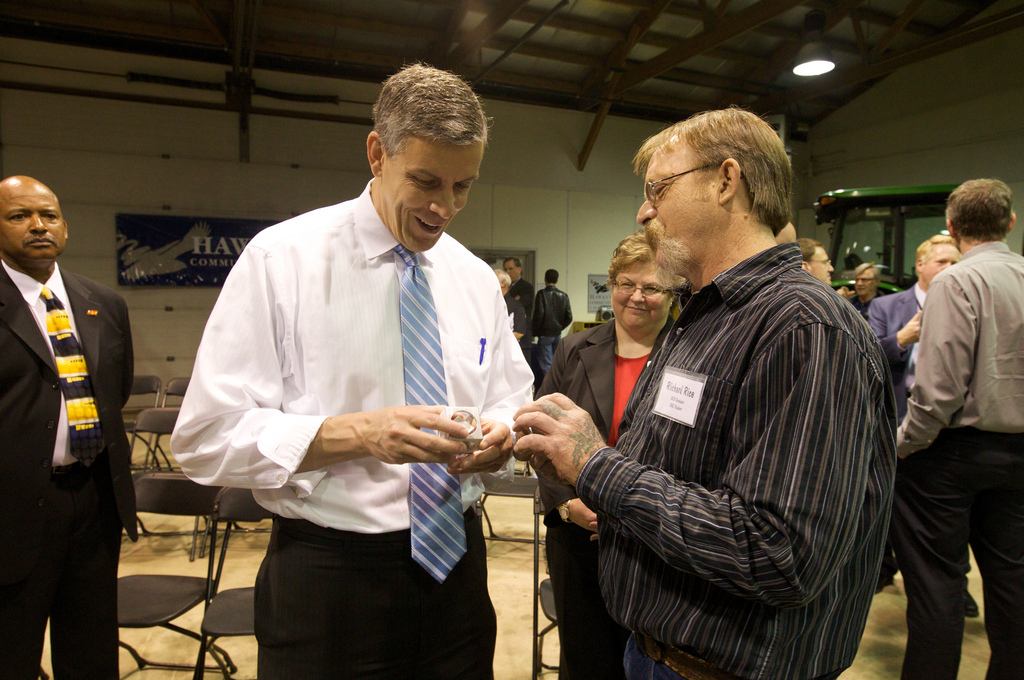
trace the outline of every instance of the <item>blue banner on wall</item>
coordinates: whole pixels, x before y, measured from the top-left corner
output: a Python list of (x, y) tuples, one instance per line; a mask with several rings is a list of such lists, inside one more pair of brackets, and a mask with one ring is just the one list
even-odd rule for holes
[(118, 255), (118, 281), (120, 285), (141, 286), (221, 286), (248, 241), (260, 231), (277, 222), (270, 220), (260, 220), (130, 214), (117, 214), (116, 219), (116, 231)]

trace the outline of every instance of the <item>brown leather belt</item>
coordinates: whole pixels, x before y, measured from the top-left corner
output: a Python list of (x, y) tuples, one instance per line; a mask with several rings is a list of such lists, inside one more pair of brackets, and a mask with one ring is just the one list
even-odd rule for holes
[(647, 656), (656, 661), (664, 664), (687, 680), (741, 680), (739, 677), (725, 671), (704, 660), (673, 646), (661, 643), (642, 633), (636, 632), (634, 634), (641, 648)]

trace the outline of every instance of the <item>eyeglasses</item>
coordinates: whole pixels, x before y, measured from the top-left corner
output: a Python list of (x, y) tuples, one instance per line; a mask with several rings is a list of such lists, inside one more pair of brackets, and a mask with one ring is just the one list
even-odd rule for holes
[(663, 196), (665, 190), (673, 180), (677, 179), (693, 172), (708, 169), (715, 166), (711, 164), (708, 164), (658, 180), (650, 181), (644, 185), (644, 192), (645, 198), (653, 207)]
[[(627, 281), (617, 281), (612, 284), (614, 288), (626, 296), (631, 297), (638, 288), (634, 283)], [(651, 285), (646, 285), (639, 288), (644, 298), (654, 298), (665, 294), (669, 291), (663, 288)]]
[(813, 258), (809, 261), (812, 263), (822, 264), (826, 265), (830, 265), (832, 264), (830, 258), (821, 259)]

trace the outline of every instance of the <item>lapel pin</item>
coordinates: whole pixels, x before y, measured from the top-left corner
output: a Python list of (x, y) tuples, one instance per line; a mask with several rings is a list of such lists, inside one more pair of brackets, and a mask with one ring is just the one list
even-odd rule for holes
[(93, 309), (89, 309), (88, 311), (87, 309), (87, 315), (90, 316), (94, 316), (98, 315), (98, 310)]

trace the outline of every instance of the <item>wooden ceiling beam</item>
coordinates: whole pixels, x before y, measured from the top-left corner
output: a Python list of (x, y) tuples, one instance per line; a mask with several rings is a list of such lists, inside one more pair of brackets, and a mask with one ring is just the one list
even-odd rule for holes
[[(666, 9), (666, 14), (674, 15), (701, 21), (701, 14), (699, 6), (684, 4), (678, 0)], [(865, 14), (865, 21), (886, 28), (896, 22), (896, 17), (877, 10), (867, 10)], [(913, 21), (907, 27), (908, 32), (929, 36), (939, 34), (941, 28), (917, 21)], [(782, 37), (798, 31), (768, 24), (753, 29), (755, 32), (773, 37)], [(807, 4), (812, 7), (829, 12), (835, 4), (833, 0), (810, 0)], [(617, 4), (634, 5), (628, 0), (605, 0)]]
[(229, 41), (225, 33), (222, 29), (219, 23), (207, 7), (203, 4), (202, 0), (189, 0), (189, 4), (206, 24), (217, 40), (225, 47), (229, 46)]
[(99, 15), (94, 12), (89, 13), (28, 7), (16, 2), (0, 2), (0, 16), (49, 24), (68, 25), (81, 29), (131, 35), (133, 34), (168, 41), (184, 41), (202, 45), (223, 46), (207, 29), (189, 26), (160, 24), (145, 21), (109, 16)]
[[(526, 56), (550, 60), (560, 63), (569, 64), (591, 68), (600, 68), (604, 63), (604, 58), (598, 55), (594, 55), (578, 51), (565, 50), (548, 47), (540, 43), (527, 42), (517, 49), (516, 53)], [(500, 52), (505, 52), (514, 45), (516, 41), (495, 37), (489, 39), (485, 46)]]
[(460, 65), (467, 57), (478, 49), (489, 38), (510, 20), (530, 0), (502, 0), (502, 2), (481, 20), (468, 34), (464, 35), (452, 53), (446, 57), (445, 64), (446, 68), (453, 69)]
[(616, 92), (624, 91), (685, 61), (744, 33), (801, 4), (804, 0), (759, 0), (758, 2), (724, 18), (715, 30), (704, 32), (684, 41), (641, 65), (625, 73), (619, 81)]
[(432, 62), (436, 64), (440, 64), (444, 63), (445, 57), (451, 49), (460, 26), (462, 25), (468, 12), (470, 0), (458, 0), (456, 7), (451, 10), (446, 25), (437, 41), (434, 49)]
[(261, 38), (259, 46), (260, 52), (295, 58), (364, 65), (396, 70), (415, 56), (391, 51), (375, 51), (369, 52), (338, 47), (332, 44), (320, 44), (308, 41), (298, 42), (287, 41), (271, 38)]
[(416, 24), (404, 24), (391, 21), (383, 21), (379, 19), (337, 14), (329, 12), (304, 10), (305, 9), (264, 4), (260, 14), (266, 19), (274, 22), (285, 21), (337, 28), (361, 32), (369, 32), (402, 37), (430, 40), (438, 40), (442, 34), (437, 28)]
[(606, 55), (605, 65), (592, 71), (585, 80), (581, 88), (582, 92), (588, 92), (606, 82), (609, 73), (622, 68), (631, 50), (659, 17), (665, 8), (673, 0), (657, 0), (648, 8), (639, 12), (631, 23), (628, 33), (622, 40), (618, 41)]
[(868, 55), (868, 61), (875, 61), (885, 52), (895, 39), (903, 30), (923, 4), (924, 0), (910, 0), (910, 2), (894, 23), (887, 30), (871, 49)]

